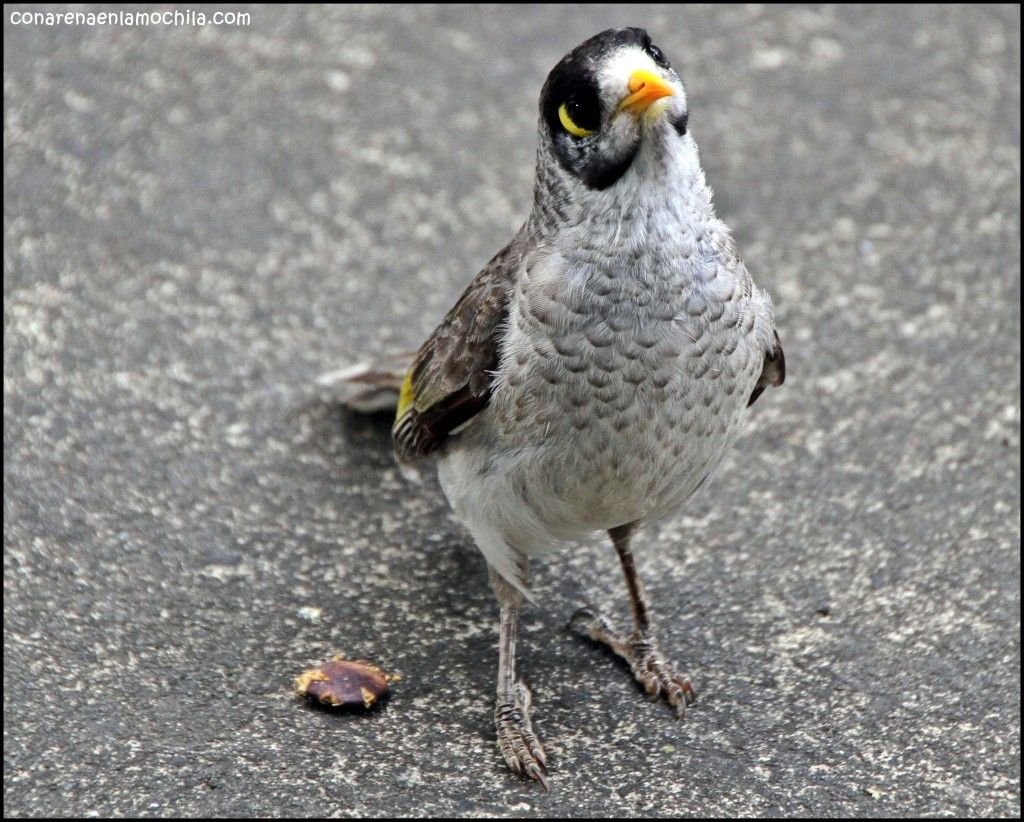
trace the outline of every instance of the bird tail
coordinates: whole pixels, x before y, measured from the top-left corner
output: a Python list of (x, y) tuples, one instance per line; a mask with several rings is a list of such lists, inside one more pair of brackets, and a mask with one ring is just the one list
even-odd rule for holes
[(403, 352), (372, 361), (368, 360), (323, 374), (317, 380), (317, 385), (328, 394), (330, 398), (359, 413), (368, 414), (394, 412), (397, 407), (402, 384), (408, 370), (411, 366), (416, 352)]

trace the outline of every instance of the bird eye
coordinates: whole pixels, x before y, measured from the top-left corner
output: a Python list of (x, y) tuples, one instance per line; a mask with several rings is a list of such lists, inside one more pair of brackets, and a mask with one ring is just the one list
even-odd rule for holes
[(564, 129), (575, 137), (582, 138), (591, 136), (595, 133), (595, 129), (587, 128), (580, 124), (581, 123), (597, 125), (597, 119), (589, 115), (578, 101), (572, 100), (560, 104), (558, 111), (559, 119)]

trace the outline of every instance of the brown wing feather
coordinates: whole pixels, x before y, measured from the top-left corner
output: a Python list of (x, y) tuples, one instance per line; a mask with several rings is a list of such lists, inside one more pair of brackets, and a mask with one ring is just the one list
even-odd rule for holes
[(748, 407), (754, 403), (768, 386), (781, 386), (784, 382), (786, 373), (784, 353), (778, 333), (776, 331), (774, 349), (765, 353), (762, 371), (748, 402)]
[(493, 373), (498, 367), (500, 341), (499, 330), (507, 315), (509, 295), (515, 271), (521, 259), (521, 233), (491, 260), (469, 285), (460, 298), (418, 352), (407, 378), (411, 392), (409, 406), (400, 408), (392, 433), (398, 455), (403, 459), (422, 457), (437, 449), (452, 431), (485, 408), (490, 398)]

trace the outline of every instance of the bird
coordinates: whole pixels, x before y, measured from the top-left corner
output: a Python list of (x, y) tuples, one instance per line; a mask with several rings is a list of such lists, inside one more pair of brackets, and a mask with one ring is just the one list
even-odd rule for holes
[(345, 388), (348, 404), (365, 412), (384, 406), (397, 411), (392, 431), (396, 456), (403, 466), (434, 458), (439, 482), (452, 511), (482, 551), (499, 610), (495, 730), (498, 750), (511, 771), (549, 788), (547, 756), (533, 721), (532, 692), (518, 672), (516, 652), (521, 612), (536, 596), (529, 586), (529, 561), (605, 531), (621, 562), (633, 623), (626, 631), (589, 604), (576, 611), (569, 622), (577, 632), (622, 656), (639, 685), (683, 715), (696, 696), (689, 677), (663, 655), (631, 546), (639, 526), (673, 516), (714, 474), (761, 393), (785, 380), (785, 360), (770, 297), (755, 285), (725, 224), (717, 217), (690, 127), (686, 92), (677, 71), (643, 28), (629, 27), (604, 30), (570, 51), (550, 71), (540, 93), (533, 209), (516, 235), (484, 267), (409, 362), (365, 363), (324, 376), (322, 385)]

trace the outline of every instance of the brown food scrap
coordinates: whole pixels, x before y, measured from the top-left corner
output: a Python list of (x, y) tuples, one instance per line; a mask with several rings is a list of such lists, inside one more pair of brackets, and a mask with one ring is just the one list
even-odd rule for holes
[(369, 709), (388, 695), (390, 682), (399, 680), (398, 675), (388, 675), (375, 665), (364, 661), (348, 661), (338, 656), (331, 661), (304, 672), (297, 678), (295, 683), (299, 693), (332, 707), (351, 707)]

